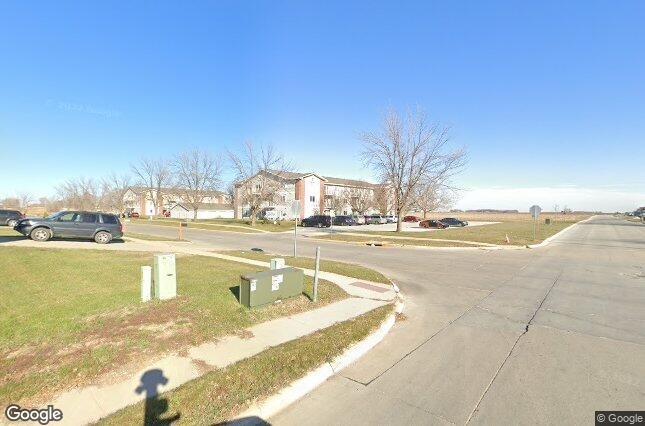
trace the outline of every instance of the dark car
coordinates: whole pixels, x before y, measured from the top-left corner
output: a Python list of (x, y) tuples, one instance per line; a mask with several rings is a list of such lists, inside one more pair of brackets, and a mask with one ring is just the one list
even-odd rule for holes
[(17, 210), (12, 210), (0, 209), (0, 225), (4, 225), (14, 227), (18, 221), (24, 218), (24, 214)]
[(437, 220), (433, 220), (427, 219), (429, 220), (424, 220), (420, 221), (419, 226), (425, 228), (434, 228), (443, 229), (448, 227), (449, 226), (445, 224), (442, 222)]
[(468, 223), (469, 222), (460, 220), (457, 218), (444, 218), (439, 220), (441, 222), (448, 226), (463, 227), (468, 225)]
[(323, 215), (315, 215), (301, 220), (301, 226), (305, 227), (308, 226), (312, 226), (320, 228), (325, 227), (331, 227), (331, 217)]
[(406, 222), (417, 222), (421, 221), (421, 218), (418, 217), (413, 215), (407, 215), (409, 216), (404, 216), (403, 221)]
[(113, 214), (98, 212), (80, 211), (62, 211), (49, 216), (45, 218), (29, 218), (20, 220), (14, 227), (14, 230), (36, 241), (46, 241), (52, 238), (83, 238), (94, 239), (97, 243), (104, 244), (110, 242), (113, 238), (122, 238), (122, 225), (117, 215)]
[(333, 219), (333, 225), (344, 226), (352, 226), (357, 225), (356, 221), (353, 217), (344, 215), (339, 215), (341, 216), (335, 216)]

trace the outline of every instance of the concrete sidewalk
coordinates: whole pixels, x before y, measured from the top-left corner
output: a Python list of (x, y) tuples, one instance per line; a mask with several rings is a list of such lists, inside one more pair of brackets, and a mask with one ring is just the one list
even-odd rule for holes
[[(190, 348), (180, 353), (170, 354), (133, 373), (110, 372), (110, 377), (128, 377), (115, 383), (114, 379), (106, 385), (96, 385), (70, 390), (55, 397), (50, 404), (63, 412), (63, 420), (56, 424), (67, 425), (76, 425), (94, 422), (123, 408), (163, 392), (173, 389), (214, 369), (222, 368), (259, 353), (269, 348), (310, 334), (339, 322), (348, 320), (394, 301), (398, 297), (392, 286), (324, 272), (320, 272), (320, 278), (334, 282), (350, 294), (349, 298), (317, 309), (255, 325), (247, 329), (244, 335), (249, 337), (228, 336)], [(269, 263), (210, 252), (201, 247), (185, 244), (138, 240), (133, 245), (123, 244), (130, 251), (135, 245), (140, 251), (186, 253), (213, 257), (265, 267)], [(147, 377), (165, 378), (165, 384), (155, 383), (154, 394), (145, 391)], [(47, 245), (59, 248), (79, 248), (76, 243), (51, 241)], [(98, 377), (96, 383), (106, 382), (105, 377)], [(26, 240), (11, 245), (28, 245)], [(314, 271), (305, 269), (305, 274), (313, 275)]]

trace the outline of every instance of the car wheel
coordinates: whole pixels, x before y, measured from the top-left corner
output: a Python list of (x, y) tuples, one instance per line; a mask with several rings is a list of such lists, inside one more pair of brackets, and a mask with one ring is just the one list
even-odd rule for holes
[(17, 224), (17, 220), (13, 219), (9, 219), (7, 223), (8, 226), (12, 228)]
[(317, 226), (318, 228), (322, 228), (322, 224), (320, 223), (318, 223)]
[(100, 244), (105, 244), (111, 241), (112, 237), (111, 234), (105, 231), (100, 231), (95, 234), (94, 238), (95, 242), (99, 243)]
[(35, 241), (39, 241), (43, 242), (49, 240), (51, 237), (51, 231), (48, 229), (43, 227), (39, 227), (34, 229), (30, 232), (30, 238)]

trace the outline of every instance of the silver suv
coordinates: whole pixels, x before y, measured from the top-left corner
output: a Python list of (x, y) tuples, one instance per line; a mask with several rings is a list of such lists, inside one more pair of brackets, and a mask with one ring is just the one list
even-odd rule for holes
[(98, 212), (80, 211), (62, 211), (41, 219), (28, 218), (20, 220), (14, 227), (14, 230), (36, 241), (46, 241), (52, 238), (85, 238), (92, 239), (98, 243), (103, 244), (108, 243), (115, 238), (120, 238), (123, 236), (122, 225), (117, 215), (113, 214)]

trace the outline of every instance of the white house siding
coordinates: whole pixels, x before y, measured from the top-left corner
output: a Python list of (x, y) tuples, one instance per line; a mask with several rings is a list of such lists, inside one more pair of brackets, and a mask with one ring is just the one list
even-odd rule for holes
[[(205, 219), (234, 218), (234, 209), (226, 210), (208, 210), (198, 209), (197, 214), (197, 219)], [(177, 207), (170, 209), (170, 217), (180, 219), (194, 219), (194, 210), (186, 210), (178, 206)]]
[(320, 209), (320, 185), (321, 179), (316, 176), (311, 175), (304, 178), (304, 217), (308, 217), (317, 214), (321, 214)]

